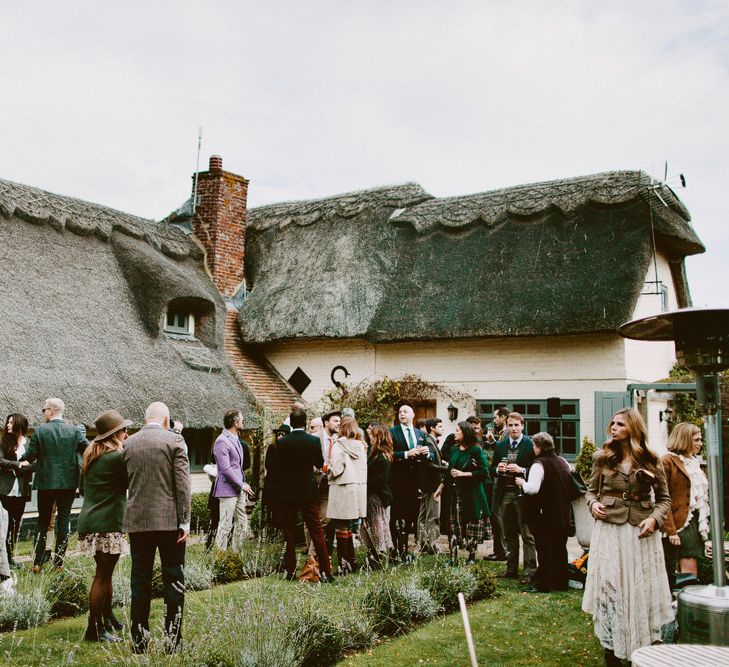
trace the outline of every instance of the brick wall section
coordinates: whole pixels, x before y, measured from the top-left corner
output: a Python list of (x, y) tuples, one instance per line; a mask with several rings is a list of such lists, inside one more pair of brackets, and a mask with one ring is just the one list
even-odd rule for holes
[(218, 290), (225, 296), (232, 297), (244, 281), (244, 258), (248, 181), (241, 176), (222, 170), (222, 159), (218, 156), (211, 156), (209, 172), (199, 172), (197, 188), (198, 203), (193, 220), (193, 234), (203, 246), (206, 253), (206, 265)]
[(287, 413), (290, 409), (293, 402), (298, 396), (285, 381), (262, 356), (247, 350), (241, 341), (237, 324), (237, 311), (229, 310), (226, 315), (225, 338), (225, 352), (239, 378), (253, 393), (258, 401), (267, 405), (276, 412)]

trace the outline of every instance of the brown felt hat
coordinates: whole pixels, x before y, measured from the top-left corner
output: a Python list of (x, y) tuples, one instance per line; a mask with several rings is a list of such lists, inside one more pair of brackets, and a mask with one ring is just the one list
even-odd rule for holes
[(99, 415), (95, 421), (96, 430), (98, 434), (92, 442), (97, 442), (105, 439), (122, 429), (132, 425), (132, 421), (123, 418), (119, 412), (115, 410), (109, 410)]

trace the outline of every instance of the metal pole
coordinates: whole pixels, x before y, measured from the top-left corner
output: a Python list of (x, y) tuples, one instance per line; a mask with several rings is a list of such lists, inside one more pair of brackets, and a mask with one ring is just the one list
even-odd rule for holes
[(202, 133), (203, 129), (201, 125), (198, 130), (198, 138), (197, 151), (196, 168), (194, 178), (193, 192), (192, 203), (192, 215), (194, 216), (196, 211), (197, 199), (198, 172), (199, 174), (199, 162), (201, 146)]
[(716, 586), (726, 586), (726, 571), (724, 551), (723, 528), (724, 523), (723, 516), (723, 495), (721, 485), (721, 453), (719, 445), (717, 412), (715, 408), (706, 418), (707, 452), (709, 479), (709, 493), (711, 513), (711, 533), (714, 582)]
[(472, 667), (478, 667), (474, 644), (471, 631), (465, 599), (463, 593), (458, 593), (458, 598), (468, 647), (470, 659)]

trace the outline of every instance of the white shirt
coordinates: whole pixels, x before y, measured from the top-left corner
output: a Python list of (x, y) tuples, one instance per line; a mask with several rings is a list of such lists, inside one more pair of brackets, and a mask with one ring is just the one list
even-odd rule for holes
[(524, 493), (531, 495), (537, 494), (539, 491), (544, 478), (544, 469), (542, 463), (536, 460), (529, 469), (529, 476), (528, 480), (521, 488)]
[[(21, 495), (20, 490), (20, 480), (16, 477), (15, 481), (13, 486), (7, 495), (9, 496), (18, 497)], [(21, 440), (16, 451), (16, 455), (18, 460), (22, 457), (25, 452), (25, 446), (27, 439), (23, 436), (21, 436)]]

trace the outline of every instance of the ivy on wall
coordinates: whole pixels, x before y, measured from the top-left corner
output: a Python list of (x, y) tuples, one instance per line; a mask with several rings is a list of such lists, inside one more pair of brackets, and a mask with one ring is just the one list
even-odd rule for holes
[(406, 403), (412, 405), (434, 400), (439, 397), (469, 407), (472, 413), (475, 409), (475, 399), (467, 394), (435, 382), (428, 381), (417, 375), (409, 374), (397, 379), (386, 377), (370, 380), (364, 380), (352, 386), (343, 383), (338, 387), (326, 392), (317, 405), (320, 415), (335, 410), (340, 410), (345, 407), (352, 408), (360, 424), (379, 422), (387, 425), (392, 424), (399, 406)]

